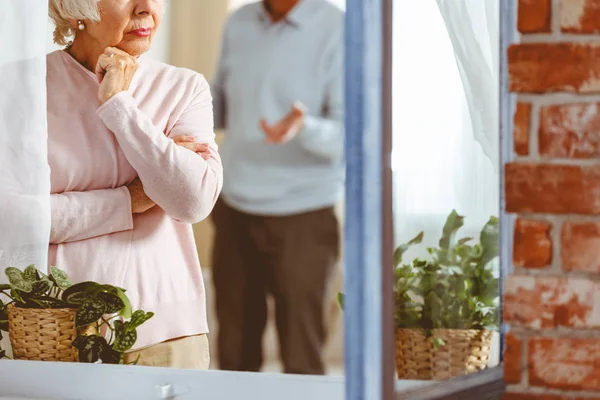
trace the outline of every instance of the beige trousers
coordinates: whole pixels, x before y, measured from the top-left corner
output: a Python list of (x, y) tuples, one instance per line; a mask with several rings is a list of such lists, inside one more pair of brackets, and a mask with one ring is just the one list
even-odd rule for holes
[(209, 343), (207, 335), (196, 335), (172, 340), (157, 344), (147, 348), (125, 354), (125, 363), (131, 363), (135, 361), (139, 355), (139, 360), (137, 365), (141, 366), (164, 367), (182, 369), (208, 370), (210, 363), (210, 356)]

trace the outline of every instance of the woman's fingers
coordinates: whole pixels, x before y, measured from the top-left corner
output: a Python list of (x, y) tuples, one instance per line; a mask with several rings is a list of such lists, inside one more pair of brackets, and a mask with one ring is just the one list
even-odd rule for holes
[(208, 144), (197, 143), (193, 142), (176, 142), (176, 144), (180, 146), (188, 149), (195, 152), (202, 152), (210, 150)]
[(173, 141), (178, 145), (189, 150), (193, 151), (202, 156), (203, 159), (207, 160), (211, 158), (211, 154), (209, 144), (205, 143), (195, 143), (196, 137), (192, 136), (183, 135), (172, 138)]
[(196, 138), (194, 136), (186, 135), (181, 135), (179, 136), (173, 137), (172, 139), (175, 143), (188, 142), (195, 142)]
[(98, 98), (102, 105), (118, 93), (128, 90), (132, 80), (138, 68), (138, 62), (137, 58), (130, 55), (123, 51), (113, 47), (109, 47), (101, 54), (95, 67), (94, 70), (100, 84), (98, 91)]
[(121, 56), (135, 58), (128, 53), (116, 47), (108, 47), (104, 49), (106, 50), (102, 53), (110, 56), (111, 54), (115, 54), (115, 56)]
[(110, 58), (110, 57), (105, 54), (101, 54), (96, 65), (95, 69), (95, 73), (100, 83), (103, 79), (109, 64)]

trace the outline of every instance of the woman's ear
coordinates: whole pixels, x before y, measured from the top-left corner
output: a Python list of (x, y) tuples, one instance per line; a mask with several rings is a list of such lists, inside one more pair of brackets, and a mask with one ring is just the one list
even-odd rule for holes
[(82, 20), (70, 20), (70, 24), (73, 30), (77, 31), (81, 31), (85, 30), (85, 22)]

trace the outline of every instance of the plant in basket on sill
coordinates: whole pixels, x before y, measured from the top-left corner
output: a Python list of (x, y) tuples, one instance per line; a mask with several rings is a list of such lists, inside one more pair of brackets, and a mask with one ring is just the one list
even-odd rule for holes
[[(480, 232), (478, 244), (471, 244), (472, 238), (457, 239), (457, 233), (464, 224), (464, 217), (453, 210), (447, 218), (438, 247), (426, 248), (430, 256), (426, 259), (417, 258), (406, 264), (401, 258), (411, 246), (421, 244), (424, 236), (422, 232), (408, 242), (397, 247), (394, 253), (394, 292), (396, 335), (396, 368), (399, 379), (446, 379), (486, 369), (490, 357), (492, 336), (492, 331), (497, 331), (499, 326), (499, 302), (498, 255), (499, 223), (497, 217), (491, 217)], [(338, 294), (339, 301), (343, 307), (343, 294)]]
[[(0, 284), (0, 340), (2, 331), (8, 332), (15, 359), (59, 361), (117, 364), (123, 363), (124, 353), (132, 348), (137, 339), (137, 328), (153, 316), (153, 313), (140, 310), (132, 312), (131, 304), (123, 289), (110, 285), (96, 283), (91, 281), (73, 284), (65, 272), (52, 266), (49, 277), (31, 265), (23, 271), (9, 266), (5, 271), (10, 284)], [(0, 349), (0, 358), (6, 357), (6, 352)]]

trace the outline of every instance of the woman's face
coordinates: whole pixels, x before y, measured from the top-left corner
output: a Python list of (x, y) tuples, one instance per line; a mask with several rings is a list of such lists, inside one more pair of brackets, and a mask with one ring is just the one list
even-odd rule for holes
[(87, 23), (85, 31), (90, 37), (102, 47), (116, 47), (134, 56), (138, 56), (149, 50), (152, 40), (161, 20), (164, 0), (99, 0), (99, 6), (101, 21), (97, 23)]

